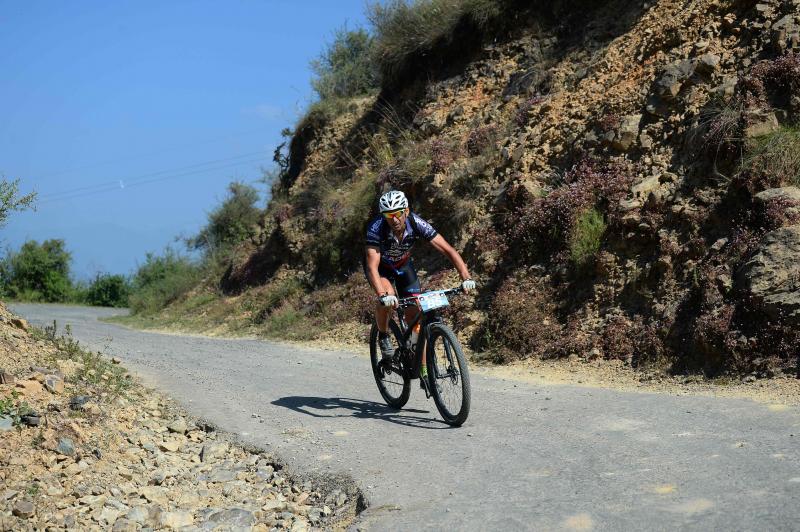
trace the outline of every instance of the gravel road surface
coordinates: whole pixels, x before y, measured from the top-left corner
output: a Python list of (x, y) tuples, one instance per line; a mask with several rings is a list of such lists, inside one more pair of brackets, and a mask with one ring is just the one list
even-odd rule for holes
[(799, 530), (800, 518), (800, 408), (765, 404), (745, 400), (626, 392), (570, 386), (544, 386), (494, 379), (473, 371), (473, 407), (466, 425), (456, 430), (440, 422), (434, 404), (415, 386), (407, 408), (395, 413), (382, 403), (365, 356), (346, 352), (298, 348), (270, 342), (171, 335), (135, 331), (96, 320), (119, 311), (63, 306), (18, 304), (10, 308), (36, 324), (71, 324), (74, 336), (88, 346), (121, 358), (128, 368), (183, 403), (192, 413), (206, 418), (247, 441), (272, 450), (301, 472), (345, 472), (356, 478), (370, 504), (353, 527), (374, 530)]

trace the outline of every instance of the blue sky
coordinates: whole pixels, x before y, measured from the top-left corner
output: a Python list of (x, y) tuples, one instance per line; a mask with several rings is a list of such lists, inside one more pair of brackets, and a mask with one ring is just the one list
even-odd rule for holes
[(128, 1), (24, 2), (0, 0), (0, 72), (0, 173), (8, 179), (21, 179), (21, 192), (35, 191), (40, 195), (36, 212), (15, 213), (0, 233), (3, 249), (17, 249), (27, 239), (63, 238), (72, 254), (75, 278), (88, 278), (99, 272), (130, 273), (149, 251), (160, 252), (178, 236), (193, 234), (205, 223), (207, 214), (225, 195), (227, 184), (234, 179), (251, 182), (261, 177), (261, 168), (271, 167), (272, 150), (281, 140), (280, 129), (294, 124), (311, 99), (309, 61), (318, 56), (337, 28), (366, 26), (364, 0), (320, 0), (293, 2), (280, 0), (178, 1)]

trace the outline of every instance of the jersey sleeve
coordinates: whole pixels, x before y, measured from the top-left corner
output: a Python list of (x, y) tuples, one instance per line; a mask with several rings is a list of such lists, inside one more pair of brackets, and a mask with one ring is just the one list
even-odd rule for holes
[(430, 223), (416, 214), (412, 213), (416, 222), (416, 226), (420, 234), (421, 238), (425, 239), (426, 241), (430, 241), (438, 235), (438, 233)]
[(380, 248), (381, 241), (380, 230), (380, 225), (382, 221), (379, 217), (378, 219), (374, 219), (368, 224), (366, 234), (366, 240), (365, 242), (366, 246), (372, 246)]

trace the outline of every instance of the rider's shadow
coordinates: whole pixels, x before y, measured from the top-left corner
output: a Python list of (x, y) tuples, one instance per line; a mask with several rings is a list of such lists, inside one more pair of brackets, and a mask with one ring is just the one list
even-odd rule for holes
[(325, 398), (321, 397), (289, 396), (274, 400), (271, 404), (287, 408), (311, 416), (321, 418), (336, 418), (349, 417), (379, 419), (407, 426), (430, 429), (443, 429), (451, 427), (433, 417), (410, 415), (415, 414), (430, 413), (425, 410), (411, 409), (395, 410), (382, 403), (357, 399), (334, 397)]

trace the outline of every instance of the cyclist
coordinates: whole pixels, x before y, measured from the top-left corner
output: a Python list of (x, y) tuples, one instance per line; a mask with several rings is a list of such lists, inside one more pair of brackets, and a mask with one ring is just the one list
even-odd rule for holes
[[(394, 349), (389, 335), (388, 324), (392, 310), (398, 306), (398, 296), (407, 297), (420, 293), (420, 285), (411, 257), (411, 249), (418, 239), (430, 242), (433, 247), (448, 258), (457, 270), (462, 280), (462, 287), (466, 292), (474, 289), (475, 285), (461, 256), (427, 221), (409, 210), (408, 201), (403, 192), (392, 190), (382, 195), (378, 201), (380, 214), (368, 223), (366, 235), (366, 254), (364, 268), (367, 279), (377, 295), (376, 321), (379, 332), (379, 343), (383, 360), (391, 359)], [(416, 317), (418, 310), (414, 307), (408, 307), (405, 313), (406, 322), (411, 323)], [(423, 353), (421, 376), (426, 376), (427, 370)], [(399, 294), (395, 294), (391, 281), (396, 284)]]

